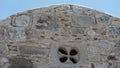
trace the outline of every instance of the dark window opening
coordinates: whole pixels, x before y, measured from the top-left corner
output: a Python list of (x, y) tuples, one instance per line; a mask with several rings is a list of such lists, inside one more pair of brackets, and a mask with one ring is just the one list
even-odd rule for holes
[(77, 64), (77, 60), (71, 57), (70, 58), (71, 62), (75, 64), (76, 62)]
[(57, 50), (63, 54), (67, 55), (67, 53), (65, 49), (63, 48), (59, 48), (61, 49)]
[(74, 49), (73, 48), (70, 52), (70, 55), (77, 55), (79, 53)]
[(61, 57), (59, 60), (63, 63), (66, 61), (67, 61), (67, 57)]
[(76, 47), (61, 47), (58, 49), (58, 53), (59, 61), (62, 63), (70, 63), (74, 64), (78, 63), (79, 59), (79, 49)]

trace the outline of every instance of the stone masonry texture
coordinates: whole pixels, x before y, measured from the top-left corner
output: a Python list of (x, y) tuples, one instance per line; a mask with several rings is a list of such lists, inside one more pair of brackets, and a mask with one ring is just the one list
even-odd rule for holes
[(0, 68), (120, 68), (120, 19), (116, 17), (110, 15), (96, 10), (75, 5), (67, 4), (63, 4), (61, 5), (54, 5), (46, 7), (34, 9), (18, 13), (10, 16), (0, 21)]

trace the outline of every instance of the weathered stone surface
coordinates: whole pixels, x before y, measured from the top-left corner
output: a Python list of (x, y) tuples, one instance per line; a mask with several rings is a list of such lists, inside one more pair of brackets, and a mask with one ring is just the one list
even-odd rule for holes
[(34, 15), (33, 18), (33, 26), (34, 28), (43, 30), (44, 29), (55, 30), (59, 27), (59, 23), (57, 23), (58, 21), (56, 18), (50, 15), (40, 14), (36, 14), (38, 15)]
[(72, 18), (72, 22), (73, 26), (78, 27), (87, 27), (95, 25), (95, 22), (93, 17), (89, 16), (84, 16), (86, 15), (82, 16), (73, 15)]
[(110, 23), (110, 16), (106, 14), (96, 14), (96, 19), (98, 24), (101, 25), (109, 25)]
[(85, 33), (85, 29), (87, 28), (81, 28), (83, 27), (79, 28), (72, 28), (71, 31), (72, 34), (84, 34)]
[(111, 25), (118, 26), (120, 26), (120, 19), (116, 17), (111, 17), (113, 18), (110, 18)]
[(33, 68), (33, 63), (31, 61), (24, 58), (19, 58), (13, 57), (15, 58), (10, 58), (8, 59), (9, 63), (9, 64), (8, 68)]
[(6, 28), (5, 33), (5, 38), (6, 40), (15, 41), (20, 41), (21, 39), (21, 41), (25, 40), (26, 37), (24, 28), (12, 27), (13, 28), (9, 27), (11, 28)]
[(11, 25), (14, 26), (28, 26), (30, 23), (30, 16), (26, 15), (17, 15), (19, 16), (15, 16), (13, 17)]
[(112, 63), (104, 62), (100, 62), (102, 63), (97, 63), (95, 64), (95, 68), (113, 68), (112, 65)]
[(120, 40), (120, 26), (110, 26), (112, 27), (108, 27), (107, 32), (108, 37), (112, 39), (113, 40)]
[(5, 40), (4, 29), (4, 27), (0, 27), (0, 41), (1, 41)]
[(19, 49), (22, 54), (26, 54), (37, 55), (37, 54), (40, 55), (46, 55), (47, 56), (49, 52), (49, 49), (45, 49), (40, 47), (32, 46), (22, 46), (20, 47), (19, 48)]
[(4, 43), (0, 43), (0, 56), (2, 54), (6, 54), (8, 50), (7, 49), (7, 45)]
[(103, 56), (100, 55), (105, 55), (110, 53), (110, 49), (113, 48), (113, 43), (110, 42), (106, 40), (98, 40), (96, 41), (92, 41), (89, 43), (87, 44), (89, 45), (87, 49), (88, 49), (88, 57), (90, 61), (97, 61), (102, 60), (105, 59), (103, 60), (107, 59)]
[(8, 50), (10, 54), (12, 54), (17, 55), (18, 51), (18, 44), (17, 46), (14, 42), (11, 42), (7, 43)]
[(2, 25), (10, 25), (11, 21), (11, 18), (9, 16), (8, 18), (1, 20), (0, 23)]
[(0, 68), (120, 68), (120, 19), (96, 10), (74, 5), (65, 4), (63, 5), (55, 5), (47, 7), (30, 10), (24, 12), (18, 13), (0, 21)]
[(6, 57), (0, 57), (0, 68), (8, 68), (9, 65), (8, 60)]

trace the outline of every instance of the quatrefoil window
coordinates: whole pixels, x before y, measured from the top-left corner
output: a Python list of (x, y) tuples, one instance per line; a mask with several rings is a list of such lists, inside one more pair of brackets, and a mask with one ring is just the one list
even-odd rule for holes
[(58, 49), (58, 53), (59, 61), (62, 63), (71, 63), (76, 64), (78, 62), (79, 58), (79, 51), (77, 47), (61, 47)]

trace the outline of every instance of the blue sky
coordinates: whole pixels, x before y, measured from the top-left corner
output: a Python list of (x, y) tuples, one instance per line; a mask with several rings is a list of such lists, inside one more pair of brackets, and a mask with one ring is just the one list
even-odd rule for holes
[(71, 4), (75, 4), (88, 7), (102, 11), (110, 14), (114, 16), (116, 16), (120, 18), (120, 7), (119, 9), (120, 5), (120, 0), (1, 0), (0, 3), (0, 19), (2, 19), (6, 17), (16, 13), (19, 12), (35, 8), (37, 8), (50, 5), (55, 4), (66, 4), (64, 3)]

